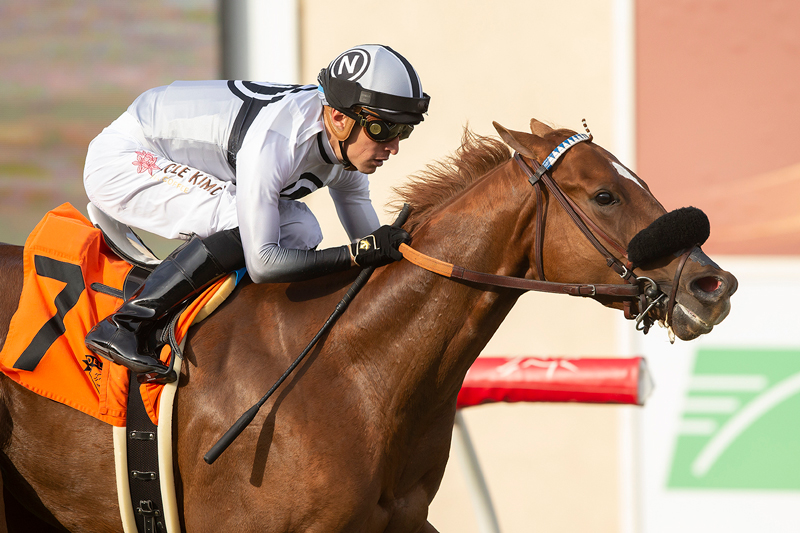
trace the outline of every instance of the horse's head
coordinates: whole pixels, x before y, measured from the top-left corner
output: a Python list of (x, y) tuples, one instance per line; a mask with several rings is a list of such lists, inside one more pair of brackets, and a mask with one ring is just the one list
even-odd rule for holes
[[(590, 136), (578, 136), (573, 131), (562, 129), (555, 130), (534, 119), (531, 123), (531, 133), (512, 131), (494, 123), (503, 141), (524, 157), (517, 162), (537, 191), (531, 194), (531, 200), (543, 217), (532, 237), (530, 256), (531, 273), (539, 278), (566, 283), (639, 284), (642, 293), (639, 297), (626, 299), (611, 295), (598, 295), (594, 298), (608, 306), (624, 310), (629, 318), (638, 318), (637, 327), (646, 331), (655, 319), (663, 322), (681, 339), (690, 340), (708, 332), (726, 317), (730, 309), (730, 297), (738, 287), (736, 278), (716, 265), (698, 248), (709, 235), (708, 219), (699, 209), (686, 208), (668, 213), (649, 190), (648, 185), (609, 152), (592, 142)], [(543, 176), (534, 170), (541, 165), (550, 169)], [(552, 206), (555, 197), (562, 206)]]

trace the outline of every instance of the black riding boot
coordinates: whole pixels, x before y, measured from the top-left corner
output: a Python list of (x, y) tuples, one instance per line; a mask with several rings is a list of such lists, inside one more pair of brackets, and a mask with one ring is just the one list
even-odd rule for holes
[[(206, 246), (204, 240), (195, 236), (160, 263), (131, 298), (114, 313), (99, 323), (86, 335), (85, 342), (87, 347), (100, 356), (142, 374), (153, 374), (147, 381), (165, 382), (174, 381), (177, 376), (167, 374), (168, 368), (158, 360), (158, 356), (146, 340), (157, 320), (161, 319), (172, 309), (203, 290), (214, 281), (244, 264), (238, 230), (230, 230), (230, 235), (217, 234), (207, 239), (213, 239), (215, 246)], [(225, 253), (223, 262), (218, 259), (220, 250)]]

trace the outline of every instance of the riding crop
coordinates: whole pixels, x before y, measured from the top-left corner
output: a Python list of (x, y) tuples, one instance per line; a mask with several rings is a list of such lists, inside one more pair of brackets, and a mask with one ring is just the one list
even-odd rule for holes
[[(277, 389), (294, 370), (320, 339), (344, 312), (354, 297), (366, 283), (371, 276), (375, 267), (364, 268), (326, 321), (304, 350), (260, 400), (241, 416), (205, 455), (203, 460), (210, 465), (219, 457), (253, 420), (260, 409)], [(410, 212), (409, 204), (405, 204), (392, 226), (401, 227), (405, 222)]]

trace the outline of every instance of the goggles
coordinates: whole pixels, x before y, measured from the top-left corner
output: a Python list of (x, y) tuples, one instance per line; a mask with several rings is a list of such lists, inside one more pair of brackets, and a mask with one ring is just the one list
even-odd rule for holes
[(374, 115), (363, 113), (358, 114), (358, 124), (363, 127), (369, 138), (377, 142), (388, 142), (398, 137), (403, 140), (409, 137), (414, 128), (412, 124), (398, 124), (387, 122), (380, 118)]

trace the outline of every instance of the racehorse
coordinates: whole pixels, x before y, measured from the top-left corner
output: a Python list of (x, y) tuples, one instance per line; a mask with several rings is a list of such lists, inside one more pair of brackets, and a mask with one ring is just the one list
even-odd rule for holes
[[(405, 227), (413, 236), (412, 247), (425, 255), (489, 275), (479, 281), (449, 279), (403, 260), (377, 269), (344, 314), (217, 462), (209, 466), (201, 458), (246, 407), (252, 405), (311, 339), (355, 278), (357, 269), (302, 283), (260, 285), (244, 282), (214, 314), (189, 331), (174, 412), (174, 463), (181, 525), (185, 531), (354, 532), (435, 532), (426, 517), (448, 460), (457, 396), (466, 373), (524, 290), (490, 284), (492, 276), (559, 283), (597, 301), (648, 321), (665, 320), (678, 337), (687, 341), (709, 331), (726, 316), (738, 281), (695, 248), (650, 258), (636, 270), (625, 255), (625, 244), (667, 214), (644, 182), (591, 139), (572, 146), (546, 174), (594, 226), (590, 233), (616, 243), (612, 259), (604, 258), (549, 188), (533, 187), (531, 174), (572, 132), (531, 120), (531, 134), (496, 126), (503, 141), (465, 131), (461, 147), (450, 157), (411, 178), (397, 193), (413, 209)], [(111, 427), (78, 411), (39, 396), (0, 375), (0, 441), (5, 520), (9, 531), (121, 531), (115, 484)], [(22, 248), (3, 244), (0, 248), (0, 342), (4, 342), (22, 287)], [(647, 288), (648, 296), (632, 297), (625, 287)], [(609, 285), (620, 289), (619, 294), (601, 289)], [(514, 160), (507, 144), (520, 155)]]

